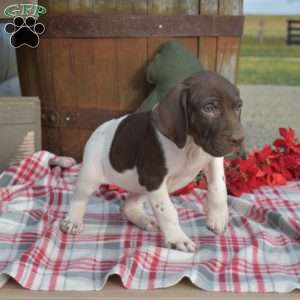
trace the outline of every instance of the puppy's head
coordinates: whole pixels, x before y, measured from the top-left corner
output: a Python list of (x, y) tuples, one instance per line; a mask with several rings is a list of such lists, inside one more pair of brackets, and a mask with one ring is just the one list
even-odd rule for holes
[(192, 136), (195, 143), (201, 147), (209, 154), (216, 157), (224, 156), (231, 153), (240, 151), (243, 143), (244, 137), (243, 129), (240, 121), (241, 117), (242, 100), (236, 87), (223, 77), (215, 73), (207, 71), (203, 71), (194, 75), (176, 86), (167, 95), (154, 110), (152, 114), (154, 122), (162, 133), (170, 139), (180, 148), (184, 146), (188, 135)]

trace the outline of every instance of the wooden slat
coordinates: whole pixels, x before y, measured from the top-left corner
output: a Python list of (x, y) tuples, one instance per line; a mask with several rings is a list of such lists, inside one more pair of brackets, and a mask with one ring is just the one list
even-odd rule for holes
[[(147, 1), (145, 0), (125, 0), (127, 1), (121, 0), (114, 0), (115, 9), (115, 13), (118, 14), (125, 14), (123, 13), (130, 14), (130, 13), (137, 14), (142, 14), (142, 15), (146, 14), (147, 10)], [(96, 2), (100, 2), (102, 1), (96, 0), (94, 1)]]
[(71, 53), (72, 64), (74, 76), (74, 88), (76, 92), (77, 98), (77, 106), (81, 108), (93, 108), (97, 106), (97, 98), (101, 96), (101, 91), (95, 88), (97, 85), (97, 81), (102, 79), (98, 77), (98, 71), (102, 66), (96, 63), (96, 57), (98, 54), (93, 51), (95, 47), (99, 44), (99, 41), (91, 39), (79, 39), (77, 40), (73, 40), (73, 45)]
[[(105, 39), (103, 44), (102, 39), (97, 40), (97, 44), (93, 49), (101, 49), (99, 53), (94, 53), (99, 72), (97, 87), (100, 88), (99, 93), (97, 107), (102, 107), (105, 109), (121, 110), (125, 108), (133, 109), (143, 96), (143, 68), (146, 57), (146, 42), (145, 38), (140, 38), (134, 40), (125, 38), (123, 39)], [(109, 14), (113, 11), (113, 14), (146, 14), (147, 9), (146, 0), (138, 1), (124, 1), (117, 0), (113, 1), (95, 1), (94, 6), (94, 13)], [(103, 59), (97, 57), (102, 55)]]
[[(148, 0), (148, 14), (151, 15), (199, 15), (199, 0), (186, 0), (188, 1), (172, 0), (163, 1), (157, 0)], [(148, 60), (152, 59), (154, 54), (161, 45), (165, 42), (174, 38), (170, 37), (154, 37), (148, 39)], [(175, 40), (182, 43), (187, 47), (194, 53), (197, 55), (198, 49), (198, 38), (196, 37), (191, 38), (185, 37), (176, 37)]]
[(18, 67), (18, 73), (20, 81), (22, 96), (36, 96), (40, 95), (39, 84), (39, 78), (38, 69), (36, 68), (37, 60), (37, 49), (33, 49), (28, 47), (21, 47), (16, 50), (17, 61)]
[(94, 41), (94, 44), (90, 51), (94, 58), (95, 77), (94, 86), (96, 93), (96, 101), (97, 99), (96, 107), (101, 108), (104, 110), (116, 110), (120, 107), (117, 77), (118, 68), (117, 61), (117, 43), (115, 39), (104, 38), (104, 39)]
[(238, 63), (240, 48), (240, 39), (238, 38), (226, 38), (220, 37), (218, 40), (217, 66), (217, 72), (225, 77), (234, 84), (237, 81)]
[(220, 15), (241, 15), (243, 10), (243, 1), (241, 0), (224, 0), (219, 2), (219, 11)]
[[(238, 63), (240, 50), (240, 38), (234, 37), (219, 37), (217, 45), (217, 64), (216, 71), (221, 74), (225, 77), (232, 82), (236, 82), (237, 80)], [(227, 0), (225, 1), (220, 1), (219, 13), (225, 15), (242, 15), (242, 0)]]
[(139, 106), (141, 102), (146, 96), (146, 89), (145, 66), (147, 58), (147, 43), (146, 39), (117, 39), (117, 60), (118, 64), (117, 75), (117, 82), (119, 94), (119, 98), (120, 104), (119, 109), (127, 111), (133, 111)]
[[(58, 50), (57, 46), (53, 40), (45, 41), (47, 40), (41, 40), (39, 45), (36, 49), (30, 49), (32, 54), (34, 55), (34, 50), (36, 51), (36, 61), (33, 59), (28, 60), (28, 64), (33, 64), (33, 68), (38, 72), (37, 76), (38, 76), (36, 83), (39, 88), (39, 96), (41, 101), (41, 105), (44, 106), (46, 105), (52, 107), (56, 107), (57, 101), (55, 88), (54, 81), (56, 74), (55, 73), (56, 69), (53, 68), (53, 58), (57, 59), (57, 56), (54, 56), (56, 51)], [(42, 127), (42, 148), (58, 155), (61, 154), (61, 131), (56, 128), (46, 128)], [(27, 47), (21, 47), (20, 51), (24, 52)], [(31, 79), (31, 82), (35, 82), (35, 81)], [(26, 70), (24, 67), (21, 69)], [(56, 53), (60, 55), (62, 53)]]
[[(115, 39), (115, 54), (117, 66), (117, 75), (115, 79), (117, 84), (119, 106), (116, 110), (124, 111), (122, 110), (131, 111), (135, 110), (146, 95), (145, 76), (144, 70), (147, 57), (147, 42), (146, 38), (139, 38), (135, 39), (127, 38), (123, 38), (119, 39)], [(118, 0), (116, 3), (116, 7), (117, 13), (126, 15), (129, 14), (140, 14), (147, 15), (147, 0), (133, 1), (122, 1)]]
[[(47, 16), (50, 15), (59, 15), (63, 14), (67, 11), (69, 12), (67, 13), (72, 13), (72, 7), (70, 7), (70, 1), (68, 0), (38, 0), (39, 4), (47, 8)], [(75, 1), (76, 3), (78, 2), (76, 1)]]
[(147, 37), (167, 37), (171, 36), (178, 37), (203, 36), (236, 36), (240, 37), (242, 32), (243, 17), (239, 16), (220, 16), (178, 15), (174, 16), (162, 15), (151, 15), (145, 16), (128, 14), (130, 15), (96, 16), (57, 16), (44, 18), (43, 21), (47, 30), (41, 37), (46, 38), (101, 38), (105, 37), (110, 38), (134, 38), (138, 37), (142, 38)]
[[(46, 39), (42, 39), (38, 49), (40, 56), (45, 56), (48, 54), (51, 60), (51, 64), (47, 73), (44, 84), (42, 83), (42, 106), (53, 108), (58, 111), (61, 106), (77, 106), (76, 80), (74, 72), (74, 61), (76, 58), (72, 54), (74, 44), (73, 40), (55, 39), (50, 39), (47, 43)], [(42, 131), (43, 148), (57, 154), (62, 154), (74, 157), (79, 160), (78, 130), (77, 133), (77, 138), (75, 138), (76, 134), (75, 130), (71, 130), (62, 128), (51, 128), (43, 126)], [(72, 7), (70, 1), (66, 0), (61, 1), (53, 0), (40, 0), (39, 3), (47, 8), (47, 15), (58, 15), (67, 11), (70, 13), (77, 7)], [(37, 67), (45, 72), (45, 67), (42, 60)], [(73, 4), (80, 6), (78, 1), (74, 1)], [(49, 96), (49, 87), (51, 87), (50, 98)], [(43, 18), (40, 19), (43, 23)], [(44, 47), (40, 48), (41, 44)], [(50, 116), (46, 116), (48, 119)]]
[[(53, 83), (52, 52), (52, 40), (45, 40), (40, 42), (39, 47), (34, 49), (23, 47), (17, 49), (17, 55), (19, 74), (22, 93), (23, 96), (39, 96), (42, 104), (47, 103), (48, 106), (55, 107), (56, 105), (56, 99), (54, 91), (54, 87), (49, 83)], [(59, 155), (61, 151), (61, 143), (60, 130), (56, 128), (42, 128), (42, 149), (46, 149)]]
[[(215, 37), (201, 37), (199, 40), (199, 58), (201, 61), (205, 69), (209, 70), (214, 71), (216, 70), (217, 50), (217, 38)], [(217, 15), (218, 13), (218, 0), (200, 0), (200, 11), (201, 15)]]
[[(70, 39), (51, 39), (51, 44), (54, 46), (48, 50), (51, 51), (52, 67), (53, 76), (46, 83), (46, 88), (48, 87), (51, 81), (53, 81), (53, 85), (54, 99), (59, 99), (52, 106), (57, 108), (67, 106), (77, 106), (78, 89), (78, 82), (76, 82), (78, 73), (79, 73), (75, 65), (78, 59), (74, 40)], [(48, 99), (43, 103), (45, 107), (52, 107), (51, 103), (51, 99)], [(43, 53), (46, 52), (46, 47), (43, 51)]]
[(144, 14), (147, 8), (146, 1), (127, 0), (88, 0), (39, 0), (39, 4), (43, 5), (48, 8), (48, 15), (57, 16), (66, 15), (75, 15), (88, 16), (96, 14), (107, 15), (124, 14), (124, 12), (134, 11), (134, 13), (139, 14)]
[(198, 0), (187, 0), (183, 1), (181, 0), (163, 0), (165, 1), (157, 0), (149, 0), (148, 3), (148, 13), (154, 15), (197, 15), (199, 10), (199, 5)]
[[(58, 99), (63, 99), (63, 101), (58, 101), (56, 106), (58, 113), (62, 108), (75, 107), (80, 107), (80, 102), (83, 101), (95, 103), (93, 91), (93, 74), (90, 68), (91, 64), (87, 61), (91, 58), (91, 55), (87, 55), (92, 47), (88, 48), (85, 46), (91, 46), (88, 41), (85, 45), (82, 40), (68, 40), (64, 39), (60, 42), (55, 39), (52, 41), (57, 41), (57, 51), (61, 51), (54, 56), (55, 63), (53, 63), (53, 68), (56, 69), (54, 78), (56, 97)], [(80, 161), (81, 159), (80, 155), (82, 148), (81, 142), (79, 144), (80, 136), (80, 129), (60, 128), (61, 139), (61, 150), (63, 154), (73, 157)], [(63, 52), (62, 49), (66, 49)]]

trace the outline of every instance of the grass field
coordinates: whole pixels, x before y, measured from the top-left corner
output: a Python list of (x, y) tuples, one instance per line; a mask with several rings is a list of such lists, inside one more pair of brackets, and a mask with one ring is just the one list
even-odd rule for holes
[[(300, 17), (272, 16), (246, 16), (245, 21), (244, 34), (242, 42), (239, 69), (239, 84), (263, 84), (286, 85), (300, 85), (300, 45), (296, 46), (287, 46), (286, 41), (287, 19), (300, 19)], [(258, 33), (261, 27), (263, 32), (261, 42)]]

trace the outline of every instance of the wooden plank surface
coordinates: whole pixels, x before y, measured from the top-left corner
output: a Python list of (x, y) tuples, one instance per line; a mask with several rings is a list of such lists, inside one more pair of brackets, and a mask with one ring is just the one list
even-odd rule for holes
[[(134, 110), (145, 96), (145, 83), (144, 68), (147, 56), (147, 43), (145, 38), (133, 39), (126, 38), (122, 39), (109, 38), (99, 39), (51, 39), (51, 43), (57, 47), (51, 47), (52, 65), (54, 70), (50, 73), (52, 78), (46, 81), (49, 89), (50, 81), (54, 82), (53, 90), (56, 110), (72, 108), (80, 109), (85, 108), (122, 111), (127, 110)], [(133, 1), (122, 1), (118, 0), (110, 1), (99, 1), (95, 0), (77, 1), (64, 0), (60, 1), (49, 1), (43, 0), (39, 3), (46, 6), (48, 10), (48, 16), (66, 14), (70, 15), (74, 14), (83, 16), (99, 14), (103, 15), (116, 14), (147, 14), (147, 0)], [(63, 151), (64, 155), (69, 155), (81, 161), (81, 154), (84, 144), (93, 130), (66, 128), (45, 130), (45, 137), (49, 139), (49, 131), (59, 130), (62, 148), (55, 152)], [(50, 105), (49, 97), (45, 97), (44, 105)]]
[[(133, 39), (123, 38), (121, 39), (108, 39), (111, 43), (111, 49), (106, 49), (105, 53), (102, 52), (111, 63), (103, 68), (103, 65), (98, 64), (101, 73), (93, 72), (99, 75), (96, 77), (99, 82), (103, 79), (108, 86), (114, 87), (109, 91), (113, 93), (111, 97), (99, 90), (100, 99), (98, 95), (97, 106), (105, 109), (112, 109), (118, 111), (133, 111), (139, 104), (146, 95), (145, 78), (144, 69), (147, 57), (146, 38)], [(100, 7), (102, 1), (95, 1), (94, 6), (94, 13), (110, 12), (113, 7), (114, 14), (147, 14), (147, 0), (136, 1), (132, 0), (126, 1), (115, 0), (110, 3), (106, 0), (105, 5), (109, 5), (109, 7)], [(81, 135), (81, 142), (85, 142), (88, 136), (86, 129)], [(99, 47), (102, 43), (102, 40), (96, 40)], [(111, 75), (111, 80), (107, 79), (107, 74)], [(95, 56), (99, 55), (97, 52)]]
[(107, 15), (124, 14), (125, 11), (133, 11), (137, 14), (144, 14), (147, 8), (146, 1), (142, 0), (104, 0), (39, 0), (39, 4), (50, 7), (48, 11), (49, 15), (53, 15), (58, 16), (67, 14), (70, 15), (80, 15), (84, 16), (101, 14), (99, 15)]
[(42, 19), (47, 30), (40, 38), (128, 38), (165, 37), (175, 36), (174, 37), (210, 36), (215, 37), (219, 36), (240, 37), (242, 33), (242, 27), (244, 19), (242, 16), (231, 16), (225, 15), (221, 16), (197, 15), (178, 14), (173, 16), (167, 15), (138, 15), (130, 13), (126, 15), (80, 16), (72, 16), (68, 15), (60, 16), (52, 16)]
[(184, 278), (181, 282), (171, 287), (162, 289), (142, 290), (128, 290), (123, 287), (118, 276), (115, 275), (110, 277), (104, 288), (100, 291), (70, 292), (55, 292), (29, 291), (24, 289), (12, 280), (5, 285), (0, 291), (0, 300), (33, 300), (37, 299), (48, 300), (54, 300), (58, 299), (65, 300), (98, 300), (132, 300), (137, 299), (141, 300), (145, 299), (154, 300), (158, 299), (163, 300), (174, 300), (178, 299), (197, 300), (254, 300), (258, 299), (269, 300), (286, 300), (299, 299), (300, 295), (299, 290), (289, 294), (267, 293), (263, 294), (259, 293), (220, 293), (203, 291), (192, 284), (189, 280)]
[[(216, 70), (217, 50), (217, 38), (215, 37), (200, 37), (199, 40), (199, 53), (198, 55), (203, 65), (206, 70), (214, 71)], [(218, 4), (219, 6), (218, 0), (200, 0), (200, 11), (201, 15), (217, 15), (218, 13)]]
[(148, 0), (148, 13), (154, 15), (197, 15), (199, 11), (199, 0), (163, 0), (165, 1), (157, 0)]
[[(137, 108), (146, 95), (146, 87), (145, 82), (146, 82), (144, 70), (147, 57), (147, 42), (146, 38), (139, 38), (135, 39), (129, 38), (122, 38), (118, 39), (115, 39), (115, 55), (117, 67), (116, 79), (117, 86), (119, 106), (114, 109), (124, 111), (132, 111)], [(130, 0), (131, 1), (115, 1), (115, 5), (117, 13), (122, 14), (140, 14), (147, 15), (147, 0), (134, 1)]]
[[(51, 40), (40, 41), (39, 47), (34, 49), (26, 47), (17, 48), (17, 57), (19, 74), (22, 94), (24, 96), (39, 96), (41, 101), (41, 107), (46, 102), (49, 107), (56, 107), (56, 99), (53, 85), (50, 85), (53, 81), (52, 54), (52, 46), (53, 44)], [(56, 128), (48, 128), (42, 127), (42, 148), (55, 153), (60, 153), (61, 147), (60, 131)]]
[[(216, 71), (224, 76), (232, 82), (236, 82), (237, 80), (238, 69), (238, 65), (240, 50), (240, 45), (241, 39), (234, 37), (219, 37), (217, 45), (217, 62)], [(220, 1), (219, 6), (219, 14), (224, 15), (242, 15), (242, 0), (226, 0)]]
[[(57, 74), (56, 72), (61, 70), (61, 65), (58, 70), (53, 68), (53, 59), (57, 60), (60, 56), (55, 55), (58, 50), (56, 46), (55, 41), (51, 40), (47, 41), (41, 40), (38, 48), (32, 49), (26, 47), (22, 47), (16, 51), (18, 55), (24, 55), (24, 51), (28, 51), (33, 57), (27, 60), (18, 59), (18, 63), (22, 63), (22, 72), (26, 72), (27, 68), (32, 68), (32, 73), (35, 73), (36, 80), (29, 77), (30, 84), (35, 84), (35, 91), (31, 88), (23, 95), (31, 95), (37, 92), (41, 100), (41, 107), (45, 106), (55, 108), (57, 104), (62, 98), (57, 98), (55, 85), (54, 85)], [(42, 148), (57, 154), (61, 153), (61, 131), (57, 128), (48, 128), (42, 127)], [(24, 80), (21, 80), (22, 87), (26, 88), (27, 84)], [(54, 116), (46, 116), (49, 118)]]
[(22, 95), (27, 96), (38, 96), (40, 92), (39, 87), (39, 78), (38, 69), (36, 68), (37, 58), (37, 54), (36, 50), (28, 47), (22, 47), (17, 49), (16, 48), (16, 53), (18, 69), (18, 73), (20, 81), (20, 84)]
[[(169, 0), (165, 1), (155, 0), (148, 0), (148, 14), (151, 15), (199, 15), (199, 0), (189, 0), (185, 1), (179, 0)], [(154, 37), (148, 39), (148, 60), (152, 59), (155, 53), (160, 46), (165, 42), (174, 38), (170, 37)], [(198, 37), (191, 37), (181, 38), (177, 37), (176, 40), (182, 43), (192, 51), (196, 56), (198, 51)]]
[(145, 38), (133, 39), (128, 39), (117, 39), (117, 61), (118, 65), (117, 72), (117, 83), (119, 95), (119, 99), (120, 103), (119, 110), (124, 111), (133, 111), (139, 106), (141, 102), (146, 96), (146, 88), (145, 67), (147, 59), (147, 41)]

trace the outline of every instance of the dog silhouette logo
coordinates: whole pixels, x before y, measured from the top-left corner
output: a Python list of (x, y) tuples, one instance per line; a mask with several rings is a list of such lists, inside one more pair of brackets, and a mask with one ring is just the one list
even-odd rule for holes
[(15, 16), (12, 23), (7, 23), (5, 27), (5, 31), (9, 34), (11, 34), (10, 41), (12, 47), (17, 48), (21, 47), (21, 46), (25, 45), (32, 48), (36, 48), (39, 44), (39, 36), (45, 31), (45, 27), (42, 23), (37, 21), (37, 19), (31, 16), (24, 17), (20, 16)]

